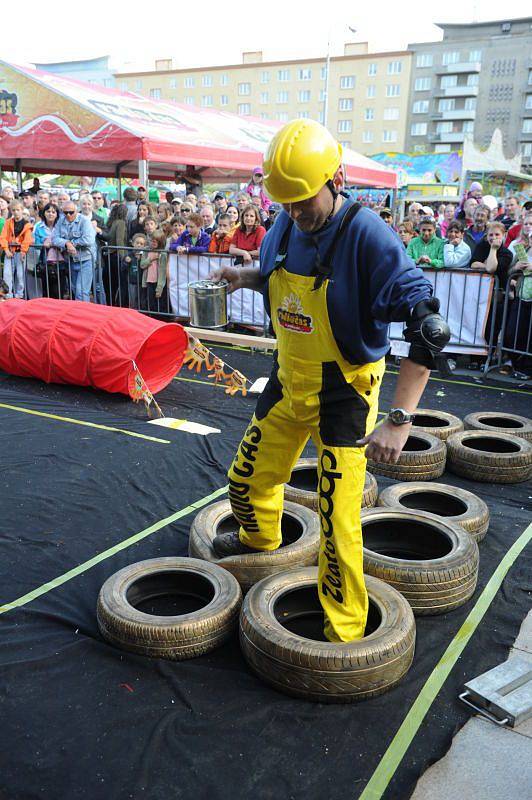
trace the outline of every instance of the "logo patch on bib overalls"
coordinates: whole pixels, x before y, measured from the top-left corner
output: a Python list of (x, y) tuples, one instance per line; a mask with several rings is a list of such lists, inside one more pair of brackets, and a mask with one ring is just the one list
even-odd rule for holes
[(284, 298), (281, 304), (281, 307), (277, 309), (277, 314), (280, 325), (286, 329), (301, 333), (310, 334), (313, 330), (312, 317), (308, 316), (303, 313), (303, 307), (299, 298), (296, 294), (291, 294)]

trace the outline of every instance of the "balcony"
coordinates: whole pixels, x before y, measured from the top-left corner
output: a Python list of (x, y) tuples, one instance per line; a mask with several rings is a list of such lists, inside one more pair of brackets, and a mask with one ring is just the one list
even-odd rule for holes
[(476, 114), (475, 110), (458, 109), (454, 110), (450, 110), (441, 112), (435, 112), (431, 115), (431, 119), (436, 120), (474, 120)]
[(479, 86), (457, 86), (444, 89), (438, 88), (433, 95), (436, 97), (467, 97), (478, 96), (479, 90)]
[(465, 134), (464, 132), (452, 132), (448, 133), (433, 133), (428, 136), (430, 142), (437, 143), (463, 143)]
[(435, 69), (436, 74), (453, 74), (476, 73), (480, 73), (482, 66), (481, 62), (459, 62), (457, 63), (439, 67)]

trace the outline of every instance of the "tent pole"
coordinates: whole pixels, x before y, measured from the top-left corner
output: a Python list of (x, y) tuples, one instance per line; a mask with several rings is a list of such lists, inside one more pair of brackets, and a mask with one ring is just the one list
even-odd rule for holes
[(148, 191), (149, 189), (148, 182), (149, 178), (148, 167), (148, 160), (139, 160), (138, 165), (138, 172), (140, 184)]
[(122, 194), (121, 173), (121, 169), (120, 165), (117, 165), (115, 171), (115, 177), (117, 181), (118, 185), (117, 190), (117, 197), (119, 201), (122, 201)]
[(23, 189), (22, 182), (21, 161), (20, 159), (16, 159), (15, 163), (17, 174), (17, 189), (19, 193), (21, 193)]

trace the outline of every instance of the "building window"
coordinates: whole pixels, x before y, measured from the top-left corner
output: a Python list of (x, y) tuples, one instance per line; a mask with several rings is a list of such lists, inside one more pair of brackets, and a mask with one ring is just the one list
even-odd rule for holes
[(347, 119), (343, 119), (338, 121), (338, 132), (343, 133), (352, 132), (352, 120)]
[(428, 123), (413, 123), (410, 130), (411, 136), (425, 136), (427, 133)]
[(455, 75), (445, 75), (441, 77), (440, 85), (442, 89), (457, 87), (458, 76), (454, 74)]
[(395, 143), (397, 140), (397, 131), (393, 130), (394, 131), (388, 130), (383, 130), (382, 135), (382, 141), (384, 142), (391, 143)]
[(376, 76), (377, 74), (377, 63), (373, 62), (370, 62), (368, 66), (368, 76)]
[(420, 77), (415, 80), (414, 87), (414, 91), (429, 91), (431, 87), (431, 77)]
[(268, 71), (261, 71), (260, 80), (260, 84), (265, 84), (269, 83), (270, 79), (270, 72)]
[(339, 111), (352, 111), (353, 109), (353, 99), (351, 98), (340, 98), (339, 101)]
[(310, 68), (303, 68), (298, 70), (298, 80), (304, 81), (311, 80), (312, 74), (312, 72)]
[(449, 144), (435, 144), (434, 151), (436, 153), (447, 153), (451, 152), (451, 145)]
[(389, 107), (385, 108), (384, 107), (383, 118), (386, 121), (393, 121), (399, 119), (399, 108), (395, 107)]
[(290, 94), (286, 91), (280, 91), (282, 92), (278, 92), (276, 98), (276, 102), (280, 104), (284, 104), (288, 103), (289, 95)]
[(436, 125), (436, 132), (446, 134), (453, 132), (453, 125), (452, 121), (446, 121), (442, 122), (438, 122)]
[(345, 149), (346, 148), (351, 148), (351, 141), (340, 141), (340, 145)]
[(192, 96), (185, 96), (184, 100), (185, 104), (190, 105), (194, 105), (194, 97)]
[(121, 82), (120, 85), (120, 90), (124, 92), (127, 91), (128, 91), (128, 86), (127, 82)]
[(392, 61), (387, 63), (387, 75), (396, 75), (401, 73), (402, 69), (402, 61)]
[(288, 120), (288, 113), (286, 112), (276, 112), (276, 119), (282, 122), (287, 122)]
[(142, 80), (135, 80), (135, 90), (139, 91), (142, 89), (143, 83), (142, 85)]
[(186, 76), (184, 80), (184, 87), (187, 88), (194, 88), (195, 84), (195, 80), (193, 76)]
[(161, 89), (159, 88), (151, 88), (149, 94), (151, 99), (158, 100), (161, 98)]
[(319, 100), (320, 102), (324, 102), (326, 98), (326, 90), (321, 88), (319, 96)]
[(227, 95), (222, 94), (220, 97), (220, 105), (223, 106), (227, 106), (229, 102), (229, 99)]
[(525, 133), (532, 133), (532, 119), (525, 119), (523, 122), (522, 132)]
[(424, 68), (433, 66), (433, 57), (432, 53), (418, 53), (416, 59), (416, 68)]
[(326, 80), (327, 74), (327, 68), (326, 66), (322, 66), (320, 70), (320, 79), (322, 80)]
[(264, 120), (265, 119), (269, 119), (269, 114), (266, 112), (261, 112), (259, 116), (260, 116), (260, 118)]
[(204, 107), (211, 107), (213, 104), (213, 99), (212, 95), (203, 95), (201, 99), (201, 106)]
[(439, 100), (438, 105), (438, 112), (454, 111), (455, 106), (455, 98), (444, 98)]
[(362, 139), (364, 144), (369, 144), (373, 142), (373, 131), (368, 130), (364, 130), (366, 131), (363, 131), (363, 135)]
[(267, 92), (261, 92), (260, 95), (260, 104), (268, 104), (269, 102), (269, 93)]
[(318, 116), (318, 121), (322, 124), (324, 124), (325, 114), (324, 116), (324, 111), (319, 111)]
[(307, 111), (298, 111), (297, 116), (297, 117), (301, 119), (305, 119), (309, 118), (309, 112)]
[(250, 95), (251, 91), (251, 84), (246, 82), (247, 83), (239, 83), (238, 86), (238, 94), (241, 96), (246, 95)]
[(228, 75), (224, 73), (220, 75), (220, 86), (227, 86), (228, 84)]
[(351, 89), (355, 87), (355, 76), (352, 75), (348, 76), (340, 76), (340, 89)]
[(474, 131), (474, 121), (470, 120), (469, 121), (465, 121), (463, 122), (462, 131), (465, 133), (473, 133)]
[(523, 143), (521, 146), (521, 152), (523, 157), (527, 157), (528, 158), (532, 157), (532, 143)]
[(238, 115), (250, 115), (251, 113), (251, 105), (248, 103), (237, 104), (237, 111)]
[(175, 78), (171, 78), (169, 82), (170, 88), (172, 89), (176, 89), (177, 87), (177, 79)]
[(528, 85), (532, 85), (532, 70), (530, 70), (528, 76)]
[(283, 82), (288, 82), (290, 79), (290, 70), (288, 69), (281, 69), (283, 70), (278, 70), (278, 81)]
[(453, 51), (451, 52), (444, 52), (442, 58), (442, 64), (445, 66), (454, 64), (460, 62), (460, 55), (459, 51)]
[(212, 87), (212, 76), (210, 75), (202, 75), (201, 83), (202, 87), (208, 88)]
[(473, 50), (469, 52), (469, 62), (480, 62), (482, 57), (482, 51), (480, 50)]
[(479, 84), (479, 75), (477, 74), (471, 74), (467, 76), (467, 86), (478, 86)]
[(367, 99), (371, 99), (375, 98), (376, 94), (376, 87), (373, 83), (372, 85), (368, 85), (367, 88), (366, 95)]
[(415, 114), (428, 113), (429, 109), (429, 100), (418, 100), (413, 103), (412, 109), (412, 113)]
[(310, 102), (311, 93), (310, 90), (301, 90), (299, 91), (298, 92), (298, 102), (303, 103)]
[(113, 85), (113, 79), (111, 78), (104, 78), (103, 81), (103, 86), (106, 88), (111, 88)]
[(528, 109), (532, 109), (532, 94), (528, 94), (527, 96), (526, 94), (525, 108)]
[(386, 85), (386, 97), (398, 97), (400, 94), (400, 84), (390, 84)]
[(374, 109), (372, 108), (366, 108), (365, 111), (365, 115), (364, 117), (365, 121), (373, 121), (374, 119)]
[(466, 98), (464, 108), (469, 111), (475, 111), (476, 109), (477, 100), (476, 97), (469, 97), (471, 98)]

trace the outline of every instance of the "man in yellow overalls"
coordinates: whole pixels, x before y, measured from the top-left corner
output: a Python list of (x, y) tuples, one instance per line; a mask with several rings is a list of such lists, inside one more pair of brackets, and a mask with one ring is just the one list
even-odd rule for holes
[[(264, 160), (264, 184), (271, 198), (285, 208), (262, 243), (260, 269), (223, 267), (212, 277), (228, 279), (230, 292), (244, 287), (262, 291), (278, 344), (273, 370), (229, 471), (229, 495), (234, 515), (240, 524), (239, 532), (218, 535), (213, 546), (219, 557), (250, 552), (273, 550), (280, 546), (283, 488), (310, 435), (318, 451), (318, 484), (321, 531), (318, 589), (325, 620), (325, 635), (329, 641), (349, 641), (363, 637), (369, 605), (364, 581), (360, 511), (367, 456), (383, 461), (395, 462), (410, 432), (411, 418), (428, 379), (433, 358), (449, 338), (429, 282), (406, 256), (400, 239), (376, 214), (353, 203), (341, 191), (344, 181), (341, 147), (324, 127), (310, 120), (296, 120), (283, 127), (272, 140)], [(408, 321), (407, 334), (412, 343), (409, 358), (403, 359), (392, 411), (382, 425), (376, 426), (379, 392), (389, 345), (386, 328), (391, 320)]]

